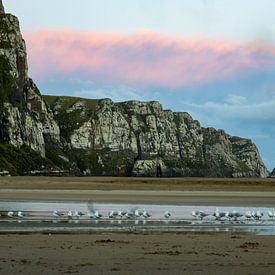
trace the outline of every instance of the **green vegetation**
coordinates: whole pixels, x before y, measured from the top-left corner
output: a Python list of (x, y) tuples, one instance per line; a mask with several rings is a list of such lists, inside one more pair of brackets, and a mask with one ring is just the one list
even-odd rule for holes
[(10, 96), (12, 92), (13, 83), (13, 79), (10, 74), (11, 68), (9, 64), (7, 59), (4, 56), (0, 55), (0, 111), (3, 111), (4, 105), (4, 103), (8, 101)]
[(85, 107), (86, 105), (87, 110), (94, 112), (96, 109), (98, 102), (98, 100), (94, 99), (85, 99), (77, 97), (61, 96), (57, 96), (43, 95), (43, 98), (48, 105), (52, 108), (57, 104), (57, 103), (61, 105), (61, 111), (65, 111), (71, 107), (76, 103), (80, 101), (86, 102), (85, 103)]
[(94, 176), (121, 176), (130, 175), (132, 170), (133, 164), (134, 156), (132, 152), (126, 151), (114, 152), (106, 149), (101, 151), (93, 150), (74, 149), (68, 153), (70, 158), (71, 162), (74, 162), (79, 169), (81, 174), (86, 174)]
[[(90, 99), (85, 99), (73, 97), (61, 96), (43, 96), (43, 98), (48, 105), (52, 110), (55, 110), (55, 106), (59, 105), (61, 107), (57, 109), (57, 113), (55, 113), (55, 117), (60, 127), (61, 136), (67, 141), (69, 141), (71, 136), (74, 131), (80, 127), (83, 123), (88, 121), (90, 117), (95, 115), (96, 108), (98, 104), (98, 100)], [(84, 102), (84, 108), (79, 108), (71, 112), (68, 112), (68, 109), (78, 102)]]
[(21, 148), (17, 148), (9, 144), (0, 143), (0, 170), (5, 170), (9, 171), (13, 175), (23, 175), (28, 174), (29, 171), (36, 170), (40, 170), (44, 167), (45, 169), (49, 169), (56, 166), (48, 160), (41, 157), (40, 154), (34, 151), (29, 147), (25, 145), (21, 146)]
[(70, 170), (71, 166), (70, 162), (65, 160), (66, 157), (62, 151), (56, 146), (52, 147), (48, 145), (47, 144), (45, 149), (46, 153), (46, 158), (56, 165), (58, 167), (63, 170)]

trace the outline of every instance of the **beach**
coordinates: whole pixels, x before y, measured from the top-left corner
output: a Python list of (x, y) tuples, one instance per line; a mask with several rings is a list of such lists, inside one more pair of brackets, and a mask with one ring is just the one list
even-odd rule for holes
[(91, 178), (59, 177), (55, 178), (47, 177), (6, 177), (0, 179), (0, 200), (17, 200), (22, 201), (26, 200), (53, 201), (86, 201), (91, 200), (95, 202), (137, 203), (143, 203), (201, 205), (242, 205), (271, 206), (275, 205), (275, 179), (213, 179), (191, 178), (175, 178), (169, 179), (147, 178), (117, 178), (99, 177)]
[[(79, 232), (73, 231), (73, 233), (68, 232), (52, 233), (0, 233), (0, 274), (131, 274), (271, 274), (275, 274), (275, 236), (259, 236), (252, 234), (244, 234), (233, 232), (148, 232)], [(225, 180), (217, 179), (156, 179), (102, 178), (57, 178), (9, 177), (0, 179), (0, 201), (39, 201), (52, 202), (65, 201), (84, 202), (90, 200), (95, 202), (167, 204), (180, 205), (213, 205), (228, 206), (232, 205), (247, 206), (251, 205), (271, 207), (275, 206), (275, 181), (271, 179), (262, 180), (258, 179)]]
[(125, 234), (108, 233), (104, 234), (74, 234), (42, 235), (38, 234), (28, 235), (0, 235), (0, 274), (111, 274), (168, 274), (224, 274), (274, 274), (275, 260), (274, 254), (275, 246), (275, 237), (225, 234), (195, 234), (191, 233), (181, 234), (170, 233), (132, 234)]

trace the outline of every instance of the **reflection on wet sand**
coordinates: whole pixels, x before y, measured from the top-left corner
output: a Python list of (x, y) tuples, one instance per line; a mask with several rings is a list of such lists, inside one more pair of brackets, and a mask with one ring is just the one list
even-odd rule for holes
[(232, 232), (249, 233), (261, 235), (275, 235), (275, 222), (273, 218), (274, 209), (269, 208), (249, 207), (222, 207), (219, 209), (215, 206), (166, 205), (140, 204), (141, 205), (123, 204), (97, 203), (67, 203), (59, 202), (54, 203), (36, 202), (0, 202), (0, 232), (38, 232), (49, 231), (53, 232), (102, 231), (155, 231), (210, 232)]

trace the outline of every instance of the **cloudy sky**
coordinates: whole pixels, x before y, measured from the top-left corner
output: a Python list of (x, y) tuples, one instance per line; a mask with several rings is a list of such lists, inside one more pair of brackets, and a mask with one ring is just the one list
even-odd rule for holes
[(49, 0), (45, 1), (29, 0), (4, 0), (6, 11), (15, 14), (19, 17), (23, 33), (27, 43), (30, 73), (44, 94), (70, 95), (92, 98), (102, 98), (109, 97), (116, 101), (135, 99), (146, 100), (159, 100), (164, 107), (178, 111), (188, 111), (205, 126), (211, 126), (224, 129), (231, 134), (251, 138), (259, 148), (264, 161), (270, 170), (275, 166), (275, 43), (275, 0), (112, 0)]

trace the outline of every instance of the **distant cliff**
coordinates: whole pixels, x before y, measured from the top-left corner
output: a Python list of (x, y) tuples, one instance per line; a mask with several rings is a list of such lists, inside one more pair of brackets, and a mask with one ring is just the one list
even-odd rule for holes
[(216, 130), (212, 128), (204, 128), (187, 113), (174, 113), (170, 110), (164, 110), (159, 102), (144, 102), (134, 101), (115, 103), (109, 99), (97, 100), (89, 100), (66, 97), (56, 97), (44, 96), (45, 100), (52, 110), (55, 118), (60, 128), (61, 138), (63, 142), (63, 152), (67, 152), (67, 156), (74, 161), (84, 174), (91, 175), (106, 175), (159, 176), (193, 176), (216, 177), (264, 177), (268, 174), (256, 147), (250, 140), (230, 136), (222, 130)]
[(114, 103), (110, 99), (94, 100), (66, 97), (41, 96), (39, 90), (28, 76), (27, 57), (25, 45), (21, 35), (17, 18), (9, 14), (5, 14), (0, 0), (0, 140), (0, 170), (6, 170), (13, 174), (46, 174), (64, 170), (66, 174), (81, 175), (145, 176), (164, 176), (243, 177), (265, 177), (269, 174), (263, 163), (256, 147), (250, 140), (230, 136), (222, 130), (216, 130), (212, 128), (204, 128), (187, 113), (174, 113), (169, 110), (163, 110), (159, 102), (144, 102), (134, 101), (119, 103)]

